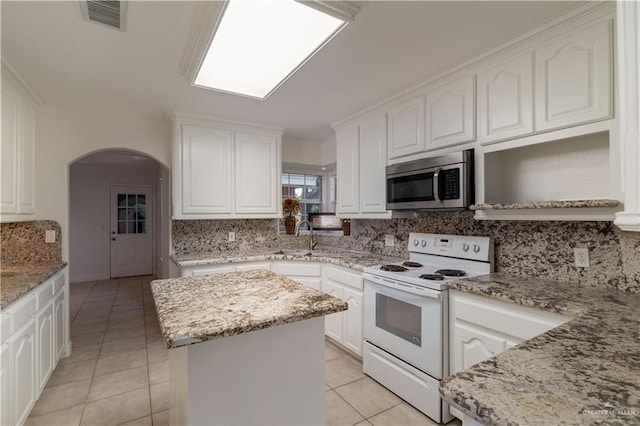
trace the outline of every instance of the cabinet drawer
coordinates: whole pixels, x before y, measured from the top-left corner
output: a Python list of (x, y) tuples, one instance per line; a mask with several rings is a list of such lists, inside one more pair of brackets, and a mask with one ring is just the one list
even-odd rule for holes
[(255, 270), (262, 269), (271, 270), (271, 263), (269, 262), (251, 262), (247, 263), (241, 263), (236, 266), (236, 271), (238, 272)]
[(59, 273), (53, 277), (53, 286), (54, 286), (53, 290), (53, 294), (57, 294), (65, 285), (65, 274), (63, 273)]
[(363, 280), (361, 274), (350, 272), (340, 268), (331, 266), (327, 266), (325, 269), (325, 277), (332, 280), (351, 287), (358, 289), (363, 290)]
[(291, 262), (278, 262), (277, 265), (277, 273), (282, 275), (301, 276), (306, 276), (321, 277), (321, 265), (317, 263)]
[(526, 307), (515, 304), (493, 300), (489, 298), (465, 294), (461, 295), (457, 291), (452, 299), (456, 320), (461, 320), (509, 335), (525, 340), (535, 337), (570, 320), (570, 317)]
[(15, 306), (11, 308), (12, 324), (11, 333), (13, 333), (25, 325), (35, 316), (37, 309), (37, 302), (36, 293), (32, 292), (27, 295), (17, 302)]
[(49, 301), (53, 298), (54, 292), (54, 281), (50, 280), (45, 283), (39, 286), (35, 291), (37, 302), (37, 309), (42, 309), (47, 303)]

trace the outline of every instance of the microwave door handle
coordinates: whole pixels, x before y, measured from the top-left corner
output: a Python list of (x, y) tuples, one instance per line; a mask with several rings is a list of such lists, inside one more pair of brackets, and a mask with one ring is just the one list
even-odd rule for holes
[(443, 168), (438, 167), (435, 171), (434, 173), (433, 180), (434, 197), (435, 201), (440, 202), (441, 202), (441, 200), (439, 194), (439, 174), (442, 169)]

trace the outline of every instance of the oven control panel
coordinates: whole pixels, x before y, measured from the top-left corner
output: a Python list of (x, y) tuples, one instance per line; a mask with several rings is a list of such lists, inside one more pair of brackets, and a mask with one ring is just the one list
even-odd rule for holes
[(408, 249), (410, 252), (439, 255), (464, 259), (475, 260), (489, 262), (493, 261), (493, 241), (488, 237), (450, 235), (418, 233), (413, 233), (409, 234)]

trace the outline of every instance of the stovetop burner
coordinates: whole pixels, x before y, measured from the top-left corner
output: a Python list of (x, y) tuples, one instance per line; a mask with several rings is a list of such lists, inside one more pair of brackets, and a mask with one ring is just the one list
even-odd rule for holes
[(440, 274), (447, 277), (459, 277), (464, 276), (466, 275), (465, 271), (452, 269), (440, 269), (435, 272), (436, 274)]
[(404, 266), (389, 264), (391, 265), (384, 265), (379, 268), (384, 271), (395, 272), (404, 272), (408, 270), (407, 268), (403, 267)]
[(439, 274), (423, 274), (419, 276), (419, 278), (427, 280), (431, 280), (440, 281), (444, 280), (445, 277), (443, 275)]
[(402, 264), (402, 265), (406, 267), (418, 268), (423, 266), (422, 264), (417, 262), (411, 261), (407, 261)]

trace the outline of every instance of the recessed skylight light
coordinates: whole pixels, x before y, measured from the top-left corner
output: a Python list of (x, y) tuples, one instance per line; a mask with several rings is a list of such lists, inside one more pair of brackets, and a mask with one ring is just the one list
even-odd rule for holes
[(332, 16), (293, 0), (229, 0), (210, 45), (194, 81), (194, 85), (243, 95), (263, 99), (268, 96), (349, 22)]

